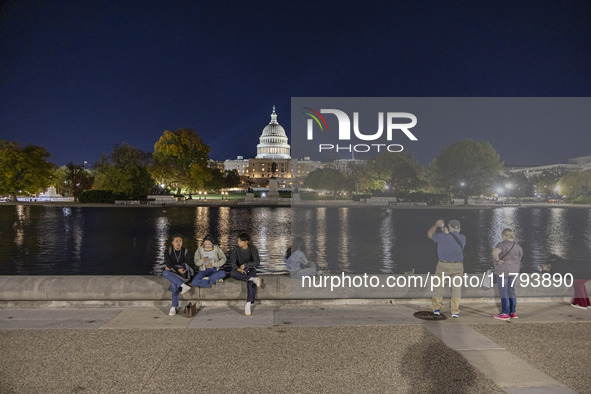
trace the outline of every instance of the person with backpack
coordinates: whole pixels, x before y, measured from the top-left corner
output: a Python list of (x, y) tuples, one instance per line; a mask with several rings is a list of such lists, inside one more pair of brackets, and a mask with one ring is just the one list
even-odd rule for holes
[(461, 284), (454, 283), (454, 278), (458, 276), (462, 277), (464, 270), (463, 266), (464, 250), (466, 243), (466, 239), (465, 235), (459, 233), (461, 226), (459, 221), (455, 219), (450, 220), (446, 227), (444, 220), (440, 219), (428, 230), (427, 237), (437, 244), (437, 252), (439, 260), (436, 267), (435, 276), (441, 277), (441, 281), (438, 286), (434, 286), (434, 292), (432, 300), (432, 306), (434, 315), (439, 316), (443, 301), (443, 278), (450, 278), (452, 287), (451, 302), (451, 312), (452, 318), (458, 318), (461, 298)]
[(494, 273), (496, 276), (499, 293), (501, 300), (501, 313), (493, 315), (494, 319), (506, 320), (518, 317), (516, 313), (516, 295), (514, 285), (516, 278), (519, 274), (523, 252), (521, 246), (515, 242), (515, 236), (511, 228), (506, 228), (501, 232), (502, 241), (497, 244), (492, 252), (494, 263)]
[(192, 288), (185, 283), (190, 281), (194, 273), (194, 269), (190, 266), (193, 265), (192, 256), (187, 249), (182, 246), (183, 240), (181, 234), (175, 234), (172, 238), (172, 246), (166, 249), (164, 253), (165, 267), (162, 275), (171, 282), (172, 300), (172, 305), (169, 312), (169, 316), (174, 316), (177, 312), (179, 304), (179, 294), (183, 294), (187, 292)]

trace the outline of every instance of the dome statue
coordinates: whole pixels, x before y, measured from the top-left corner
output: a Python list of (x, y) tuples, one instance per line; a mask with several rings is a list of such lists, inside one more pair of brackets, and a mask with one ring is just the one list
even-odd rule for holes
[(264, 128), (260, 138), (260, 142), (257, 146), (257, 154), (256, 159), (291, 159), (290, 152), (290, 146), (284, 129), (277, 121), (277, 115), (275, 111), (275, 107), (274, 105), (270, 123)]

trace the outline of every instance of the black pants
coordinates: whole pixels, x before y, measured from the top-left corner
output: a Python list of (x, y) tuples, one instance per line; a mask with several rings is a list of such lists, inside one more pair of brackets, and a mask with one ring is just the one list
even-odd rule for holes
[(245, 269), (246, 274), (241, 273), (235, 269), (230, 272), (231, 277), (237, 280), (245, 281), (247, 288), (247, 302), (251, 302), (254, 303), (256, 294), (257, 286), (254, 282), (248, 279), (256, 276), (256, 269), (251, 268), (249, 269)]

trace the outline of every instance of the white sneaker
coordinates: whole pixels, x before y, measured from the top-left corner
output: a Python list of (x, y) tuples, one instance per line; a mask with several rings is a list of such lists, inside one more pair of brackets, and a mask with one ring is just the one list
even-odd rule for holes
[(169, 312), (169, 316), (172, 316), (176, 315), (176, 307), (171, 307)]
[(181, 286), (181, 290), (180, 294), (184, 294), (190, 290), (191, 290), (191, 287), (185, 284), (182, 284)]
[(223, 283), (224, 281), (224, 279), (218, 279), (216, 283)]
[(256, 287), (261, 287), (262, 283), (262, 279), (258, 277), (254, 277), (253, 280), (253, 282), (258, 286)]
[(249, 302), (247, 302), (245, 308), (245, 314), (246, 316), (250, 316), (251, 314), (251, 303)]

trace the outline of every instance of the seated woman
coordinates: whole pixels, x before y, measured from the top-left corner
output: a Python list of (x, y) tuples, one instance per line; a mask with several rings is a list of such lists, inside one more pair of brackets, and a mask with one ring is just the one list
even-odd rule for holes
[(220, 282), (222, 282), (226, 275), (226, 272), (221, 267), (226, 263), (226, 256), (219, 247), (219, 246), (215, 244), (214, 239), (211, 235), (207, 235), (203, 238), (202, 245), (197, 250), (194, 257), (194, 261), (199, 271), (192, 281), (190, 285), (208, 288), (213, 284)]
[(305, 245), (303, 239), (299, 237), (295, 237), (293, 244), (287, 251), (284, 257), (284, 262), (285, 262), (291, 278), (301, 278), (304, 276), (313, 276), (318, 275), (316, 265), (305, 257)]
[(183, 242), (181, 234), (174, 234), (172, 241), (172, 246), (165, 250), (164, 255), (165, 265), (163, 273), (164, 277), (171, 282), (172, 300), (172, 305), (170, 309), (169, 315), (172, 316), (176, 314), (176, 310), (179, 305), (179, 293), (184, 294), (192, 288), (185, 283), (190, 280), (194, 270), (191, 268), (192, 260), (191, 256), (187, 249), (182, 246)]

